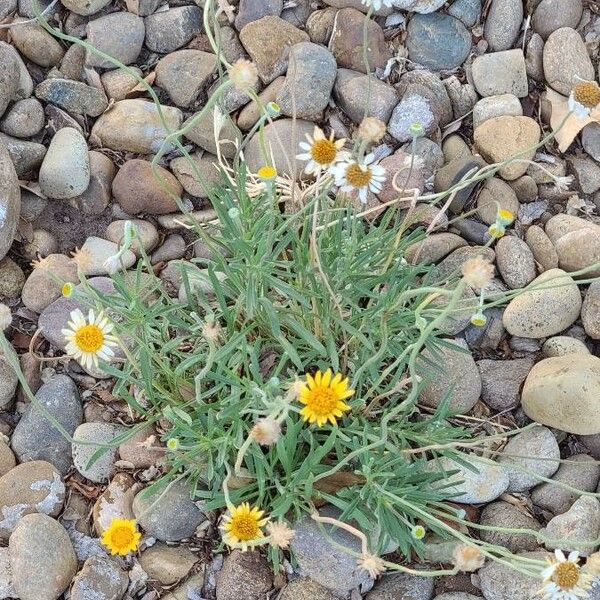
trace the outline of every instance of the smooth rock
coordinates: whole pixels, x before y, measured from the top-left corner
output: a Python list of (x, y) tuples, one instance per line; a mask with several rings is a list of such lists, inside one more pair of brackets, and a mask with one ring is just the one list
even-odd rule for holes
[[(539, 577), (529, 576), (514, 570), (512, 566), (489, 560), (478, 573), (482, 592), (486, 600), (535, 600), (539, 598), (540, 582)], [(549, 553), (541, 551), (519, 553), (519, 556), (543, 562), (551, 557)]]
[(591, 456), (584, 454), (569, 456), (561, 465), (552, 478), (556, 483), (543, 483), (534, 489), (531, 494), (531, 500), (539, 508), (549, 511), (555, 515), (565, 513), (581, 495), (558, 484), (564, 484), (582, 492), (594, 492), (600, 480), (600, 467)]
[(250, 552), (244, 553), (234, 549), (224, 560), (223, 566), (216, 579), (216, 600), (238, 600), (242, 598), (246, 600), (262, 600), (273, 586), (273, 577), (271, 569), (266, 560), (257, 552)]
[(413, 135), (410, 129), (411, 125), (415, 123), (421, 123), (426, 135), (430, 135), (434, 133), (438, 126), (438, 117), (434, 112), (429, 100), (421, 95), (409, 89), (393, 111), (388, 124), (388, 130), (391, 135), (400, 142), (406, 142), (411, 140)]
[(546, 340), (543, 345), (542, 350), (542, 355), (546, 358), (560, 356), (568, 354), (578, 353), (591, 354), (585, 343), (578, 339), (568, 336), (555, 336)]
[(0, 188), (0, 259), (4, 258), (11, 246), (16, 232), (20, 214), (21, 206), (21, 194), (16, 172), (9, 153), (2, 143), (0, 143), (0, 181), (2, 181)]
[(377, 581), (373, 588), (366, 596), (366, 600), (387, 600), (397, 598), (401, 598), (405, 600), (432, 600), (434, 593), (435, 583), (433, 577), (420, 577), (406, 573), (394, 573), (381, 578)]
[[(62, 434), (48, 419), (46, 414), (50, 414), (62, 427), (69, 435), (73, 434), (83, 418), (83, 411), (77, 387), (71, 379), (65, 375), (57, 375), (39, 388), (36, 394), (36, 404), (32, 403), (28, 406), (13, 433), (11, 441), (12, 448), (20, 462), (45, 460), (55, 466), (60, 473), (65, 475), (72, 464), (70, 448), (71, 444)], [(38, 407), (43, 407), (45, 413)]]
[[(451, 501), (466, 504), (476, 504), (492, 502), (507, 490), (509, 483), (509, 475), (502, 466), (474, 457), (471, 461), (467, 455), (461, 455), (462, 462), (460, 463), (447, 457), (429, 460), (426, 467), (426, 472), (438, 473), (442, 476), (440, 480), (430, 484), (433, 489), (443, 488), (443, 493), (451, 496)], [(471, 468), (464, 466), (465, 460)]]
[(453, 346), (440, 346), (438, 352), (426, 350), (422, 353), (420, 361), (425, 381), (431, 379), (422, 390), (420, 399), (426, 405), (437, 409), (442, 403), (447, 402), (448, 410), (453, 413), (462, 414), (467, 413), (477, 402), (482, 390), (482, 384), (480, 375), (472, 356), (466, 348), (457, 344)]
[[(193, 120), (195, 121), (192, 127), (185, 133), (185, 137), (192, 141), (202, 149), (216, 155), (217, 153), (217, 141), (215, 140), (214, 125), (214, 115), (211, 113), (206, 114), (198, 120), (197, 113), (184, 123), (184, 127), (188, 127)], [(220, 129), (218, 143), (221, 155), (230, 159), (234, 157), (241, 142), (241, 133), (230, 118), (225, 117), (224, 121)]]
[[(144, 20), (138, 16), (126, 11), (120, 11), (89, 21), (86, 31), (88, 44), (105, 53), (122, 63), (128, 65), (136, 62), (143, 45), (145, 33)], [(88, 67), (115, 68), (118, 67), (110, 61), (88, 50), (86, 60)]]
[(15, 467), (16, 463), (16, 459), (14, 454), (11, 449), (6, 442), (1, 441), (0, 446), (0, 478), (4, 475), (9, 471)]
[(581, 192), (586, 195), (590, 195), (600, 189), (600, 166), (593, 160), (588, 157), (582, 156), (570, 156), (567, 160), (571, 172), (575, 178), (575, 182)]
[(537, 425), (531, 429), (522, 432), (511, 438), (498, 458), (498, 463), (503, 466), (508, 474), (510, 480), (508, 491), (513, 492), (522, 492), (528, 490), (540, 482), (539, 477), (551, 477), (557, 470), (559, 466), (560, 452), (555, 436), (547, 427)]
[(236, 29), (241, 30), (244, 26), (265, 16), (270, 15), (280, 17), (283, 7), (283, 0), (240, 0), (238, 11), (234, 22)]
[(560, 238), (569, 233), (586, 229), (591, 229), (600, 234), (600, 227), (593, 223), (580, 217), (559, 213), (548, 220), (545, 225), (545, 232), (554, 245)]
[(0, 538), (4, 540), (8, 539), (22, 517), (28, 514), (39, 513), (55, 517), (61, 512), (65, 498), (65, 487), (60, 475), (53, 465), (44, 461), (34, 461), (23, 463), (11, 469), (0, 478)]
[[(125, 428), (120, 425), (108, 423), (90, 422), (79, 425), (72, 436), (76, 439), (86, 443), (72, 443), (72, 451), (73, 463), (78, 472), (89, 480), (99, 483), (108, 481), (113, 474), (115, 461), (117, 453), (117, 446), (109, 448), (100, 456), (93, 457), (105, 444), (114, 444), (113, 440), (125, 432)], [(89, 463), (94, 458), (93, 464)]]
[[(55, 520), (45, 514), (32, 514), (22, 517), (9, 540), (10, 563), (14, 578), (13, 582), (15, 590), (21, 600), (56, 600), (66, 590), (77, 571), (77, 559), (67, 531)], [(36, 570), (32, 578), (32, 568)]]
[(525, 241), (531, 250), (539, 270), (541, 272), (557, 268), (558, 266), (558, 256), (555, 248), (551, 241), (542, 228), (536, 225), (532, 225), (527, 230), (525, 234)]
[(155, 52), (166, 54), (173, 52), (184, 46), (194, 38), (202, 30), (202, 12), (197, 6), (187, 5), (185, 6), (177, 6), (168, 10), (153, 13), (145, 18), (145, 27), (146, 31), (145, 42), (146, 47)]
[(50, 254), (41, 261), (28, 277), (22, 289), (22, 300), (24, 305), (32, 311), (40, 313), (55, 300), (61, 296), (62, 285), (66, 282), (75, 283), (79, 281), (76, 264), (67, 256), (60, 254)]
[(479, 21), (481, 14), (481, 0), (455, 0), (448, 9), (449, 14), (457, 18), (468, 28), (472, 27)]
[[(475, 130), (474, 135), (475, 145), (485, 160), (491, 163), (501, 162), (513, 157), (532, 159), (535, 153), (534, 145), (538, 142), (540, 135), (539, 125), (531, 118), (523, 116), (502, 116), (487, 120)], [(499, 172), (500, 176), (506, 180), (515, 180), (527, 171), (528, 164), (518, 161), (504, 166)]]
[(186, 547), (182, 546), (174, 547), (162, 543), (158, 543), (142, 552), (139, 560), (142, 567), (152, 580), (158, 581), (162, 586), (169, 586), (186, 577), (195, 564), (199, 561), (199, 557)]
[(544, 81), (543, 52), (544, 46), (544, 41), (539, 34), (534, 33), (525, 48), (525, 59), (527, 75), (537, 82)]
[(515, 236), (504, 236), (496, 243), (496, 265), (505, 283), (512, 289), (516, 289), (523, 288), (534, 280), (536, 276), (536, 268), (533, 254), (526, 243)]
[(570, 27), (561, 27), (550, 34), (544, 46), (543, 55), (543, 66), (546, 80), (551, 87), (561, 94), (568, 96), (574, 84), (581, 80), (593, 80), (595, 76), (595, 70), (587, 51), (584, 41), (579, 33)]
[(4, 114), (10, 102), (16, 98), (19, 82), (19, 67), (13, 53), (4, 45), (0, 47), (0, 117)]
[[(457, 158), (449, 162), (436, 172), (434, 180), (434, 192), (440, 192), (445, 191), (453, 187), (466, 178), (470, 178), (474, 175), (487, 163), (480, 157), (470, 155), (463, 158)], [(449, 208), (452, 213), (457, 214), (461, 213), (477, 184), (473, 182), (457, 191), (451, 203)]]
[(331, 591), (308, 578), (298, 578), (289, 582), (282, 591), (279, 600), (337, 600), (338, 597), (333, 595)]
[(132, 464), (136, 468), (146, 468), (163, 462), (165, 455), (165, 449), (157, 439), (157, 434), (153, 427), (148, 427), (139, 431), (130, 437), (119, 446), (119, 453), (120, 459)]
[(452, 105), (454, 119), (458, 119), (470, 113), (478, 99), (478, 95), (474, 87), (471, 83), (462, 83), (458, 76), (453, 75), (445, 79), (442, 82), (446, 89), (447, 93)]
[(57, 199), (66, 199), (73, 198), (83, 193), (88, 187), (90, 180), (90, 170), (88, 150), (86, 140), (80, 132), (72, 128), (63, 128), (57, 132), (51, 140), (50, 145), (40, 168), (38, 183), (43, 194), (50, 198)]
[[(369, 580), (368, 574), (363, 570), (357, 569), (355, 558), (338, 547), (340, 546), (348, 548), (355, 552), (360, 552), (360, 544), (356, 537), (341, 529), (317, 523), (307, 515), (292, 526), (296, 533), (291, 542), (290, 547), (303, 574), (323, 586), (339, 593), (343, 594)], [(339, 510), (330, 506), (325, 506), (318, 511), (322, 516), (339, 518)], [(229, 600), (237, 600), (233, 597)]]
[(258, 95), (259, 103), (255, 100), (250, 101), (240, 112), (237, 119), (237, 127), (242, 131), (247, 132), (258, 122), (259, 118), (263, 115), (264, 109), (270, 102), (274, 103), (286, 77), (280, 76), (264, 88)]
[(169, 54), (160, 60), (156, 67), (156, 85), (165, 89), (176, 106), (187, 107), (193, 104), (202, 90), (210, 81), (216, 71), (218, 60), (214, 54), (198, 50), (184, 49)]
[(260, 135), (256, 134), (249, 141), (245, 150), (245, 156), (248, 168), (251, 172), (255, 172), (262, 166), (266, 164), (272, 164), (280, 174), (286, 173), (291, 175), (289, 171), (291, 166), (297, 179), (299, 179), (305, 166), (304, 162), (296, 159), (298, 145), (300, 141), (304, 141), (306, 133), (312, 135), (314, 130), (314, 124), (304, 120), (279, 119), (265, 126), (262, 134), (268, 157), (263, 157)]
[(478, 215), (484, 223), (490, 225), (496, 221), (498, 210), (502, 209), (510, 211), (512, 214), (517, 215), (519, 208), (519, 202), (513, 190), (507, 183), (497, 177), (492, 177), (486, 180), (477, 197), (477, 203)]
[[(117, 101), (124, 100), (132, 89), (139, 83), (138, 79), (131, 74), (118, 69), (114, 69), (103, 73), (100, 78), (105, 92), (109, 99)], [(136, 67), (132, 66), (129, 68), (137, 74), (139, 78), (143, 77), (142, 71)]]
[(86, 277), (102, 275), (110, 275), (121, 269), (127, 269), (134, 265), (136, 261), (136, 256), (131, 250), (127, 250), (119, 257), (119, 264), (115, 265), (106, 264), (106, 261), (117, 253), (119, 247), (114, 242), (94, 236), (89, 236), (85, 241), (80, 250), (80, 252), (84, 258), (81, 271)]
[(582, 306), (581, 313), (581, 318), (586, 334), (593, 339), (600, 339), (600, 281), (593, 281), (590, 285), (585, 295)]
[(488, 43), (491, 51), (502, 51), (512, 48), (520, 32), (524, 14), (522, 0), (493, 0), (489, 8), (485, 23), (484, 36)]
[(206, 520), (206, 515), (191, 498), (192, 489), (187, 481), (179, 480), (166, 490), (162, 487), (148, 494), (144, 489), (135, 496), (133, 504), (133, 511), (141, 526), (146, 533), (162, 541), (178, 541), (192, 536), (198, 526)]
[(547, 39), (555, 30), (565, 27), (576, 29), (580, 21), (583, 11), (583, 5), (581, 0), (541, 0), (534, 11), (532, 19), (532, 27), (543, 39)]
[(535, 518), (526, 512), (524, 507), (519, 507), (505, 501), (497, 501), (486, 506), (482, 511), (480, 517), (480, 524), (485, 527), (480, 531), (480, 538), (485, 542), (506, 548), (513, 553), (536, 550), (539, 546), (536, 537), (530, 534), (522, 534), (510, 532), (488, 530), (487, 528), (525, 529), (539, 531), (542, 526)]
[(474, 128), (480, 125), (487, 120), (499, 116), (509, 115), (512, 116), (522, 116), (523, 112), (520, 100), (513, 93), (507, 93), (485, 97), (478, 101), (473, 108), (473, 124)]
[(94, 504), (92, 513), (94, 529), (97, 535), (101, 536), (110, 525), (113, 518), (134, 519), (132, 505), (135, 492), (137, 488), (136, 484), (132, 476), (127, 473), (118, 472), (111, 480)]
[(111, 159), (106, 155), (96, 151), (89, 151), (88, 155), (90, 170), (90, 182), (86, 190), (81, 194), (71, 200), (84, 214), (101, 214), (107, 207), (111, 199), (111, 186), (117, 170)]
[(18, 18), (13, 21), (9, 30), (12, 42), (19, 52), (34, 63), (42, 67), (50, 67), (57, 66), (60, 62), (64, 54), (64, 50), (58, 41), (48, 32), (35, 22), (26, 22), (28, 19)]
[(0, 44), (0, 54), (4, 56), (11, 55), (16, 63), (19, 71), (19, 80), (14, 100), (28, 98), (32, 95), (34, 87), (33, 81), (27, 67), (18, 51), (13, 46), (2, 41)]
[[(127, 99), (116, 102), (109, 111), (99, 117), (92, 128), (91, 136), (95, 136), (104, 147), (119, 151), (126, 151), (143, 154), (154, 154), (163, 146), (167, 132), (159, 117), (157, 109), (154, 103), (139, 99)], [(167, 125), (172, 131), (180, 128), (182, 121), (182, 112), (177, 108), (163, 105), (162, 110)], [(169, 150), (173, 147), (168, 143), (164, 146)]]
[[(332, 7), (328, 7), (320, 10), (313, 11), (309, 17), (306, 24), (306, 30), (309, 35), (311, 41), (325, 45), (328, 45), (334, 28), (335, 19), (338, 11)], [(365, 8), (364, 4), (361, 8)], [(360, 9), (361, 7), (354, 7)]]
[[(600, 535), (600, 502), (596, 497), (583, 496), (575, 501), (568, 511), (555, 517), (549, 521), (544, 532), (547, 539), (546, 544), (547, 549), (562, 549), (566, 551), (577, 551), (583, 556), (587, 556), (595, 551), (598, 547), (597, 540)], [(596, 543), (590, 546), (592, 542)]]
[(497, 360), (483, 359), (476, 362), (481, 376), (482, 386), (482, 400), (491, 408), (498, 411), (504, 411), (518, 406), (520, 389), (533, 365), (533, 358), (517, 358), (506, 360)]
[(20, 138), (28, 138), (33, 136), (40, 132), (44, 126), (45, 120), (44, 109), (40, 102), (34, 98), (28, 98), (15, 102), (5, 114), (0, 123), (0, 131), (8, 135)]
[(328, 104), (337, 73), (336, 61), (331, 52), (322, 46), (309, 42), (301, 42), (290, 48), (289, 61), (286, 78), (276, 100), (281, 109), (283, 115), (308, 119), (319, 118)]
[(151, 256), (151, 264), (157, 264), (162, 262), (166, 262), (179, 259), (184, 256), (187, 246), (183, 237), (178, 234), (170, 234), (162, 244)]
[[(23, 140), (0, 133), (0, 145), (4, 146), (8, 152), (11, 160), (18, 176), (22, 177), (29, 174), (33, 171), (36, 171), (40, 166), (46, 153), (46, 147), (41, 144)], [(3, 238), (0, 233), (0, 240)], [(0, 230), (2, 226), (0, 223)]]
[[(364, 43), (365, 15), (353, 8), (343, 8), (337, 14), (329, 47), (335, 58), (339, 67), (350, 69), (364, 73), (366, 72)], [(366, 38), (367, 42), (366, 53), (369, 70), (381, 69), (385, 68), (387, 61), (391, 58), (391, 54), (387, 46), (382, 28), (374, 20), (368, 20), (366, 24)]]
[[(564, 235), (557, 240), (554, 245), (558, 256), (559, 267), (569, 273), (574, 272), (591, 267), (600, 261), (600, 238), (598, 238), (598, 230), (594, 229), (580, 229), (582, 230), (573, 231)], [(586, 277), (594, 277), (600, 275), (600, 268), (597, 267), (592, 269), (588, 269), (585, 274)]]
[(61, 4), (74, 13), (84, 16), (92, 15), (98, 12), (110, 3), (110, 0), (61, 0)]
[(118, 220), (114, 221), (107, 227), (106, 234), (107, 239), (117, 244), (121, 244), (124, 238), (125, 226), (127, 222), (132, 223), (135, 236), (129, 249), (135, 254), (138, 258), (142, 256), (142, 247), (145, 253), (149, 253), (159, 242), (159, 234), (157, 228), (150, 221), (138, 219), (130, 220)]
[(216, 156), (207, 152), (198, 152), (190, 155), (194, 164), (191, 164), (187, 157), (179, 157), (172, 160), (169, 165), (171, 170), (185, 191), (192, 196), (200, 198), (207, 198), (216, 185), (222, 181), (222, 176), (218, 160)]
[[(448, 125), (454, 119), (453, 106), (446, 87), (438, 74), (427, 70), (418, 69), (404, 74), (396, 86), (396, 90), (401, 98), (411, 91), (427, 99), (430, 103), (433, 112), (436, 116), (442, 126)], [(420, 137), (419, 142), (428, 138)]]
[(79, 114), (96, 117), (103, 113), (108, 106), (108, 100), (105, 94), (100, 90), (78, 81), (74, 81), (67, 79), (51, 78), (45, 80), (36, 87), (35, 92), (36, 97), (40, 99), (57, 105), (71, 113)]
[[(386, 171), (385, 175), (386, 179), (382, 183), (382, 188), (378, 195), (380, 202), (388, 202), (393, 200), (401, 194), (397, 190), (417, 190), (421, 193), (425, 185), (425, 177), (420, 163), (402, 150), (398, 150), (394, 154), (383, 159), (379, 163)], [(419, 205), (411, 214), (417, 221), (425, 214), (423, 211), (433, 207), (425, 205)], [(427, 243), (426, 237), (422, 242)], [(445, 215), (440, 215), (442, 220)], [(414, 165), (411, 170), (411, 163)]]
[(240, 41), (257, 67), (261, 80), (266, 84), (271, 82), (277, 77), (286, 73), (290, 48), (294, 45), (309, 39), (307, 34), (277, 16), (269, 15), (247, 24), (240, 32)]
[(3, 354), (0, 354), (0, 408), (5, 409), (9, 407), (14, 397), (18, 383), (18, 378), (12, 366), (3, 358)]
[(534, 366), (525, 382), (522, 393), (522, 406), (525, 414), (535, 421), (560, 430), (581, 435), (588, 435), (600, 433), (600, 409), (597, 402), (598, 393), (600, 393), (600, 358), (582, 353), (572, 353), (561, 356), (543, 359)]
[(406, 42), (410, 60), (420, 64), (434, 71), (453, 69), (461, 65), (467, 57), (471, 49), (471, 35), (460, 20), (442, 13), (432, 13), (425, 15), (415, 15), (411, 18), (407, 30), (408, 34)]
[(443, 232), (441, 233), (433, 233), (422, 240), (414, 243), (407, 246), (405, 256), (407, 261), (411, 264), (429, 264), (438, 262), (456, 249), (467, 245), (467, 242), (461, 237), (453, 233)]
[(86, 560), (81, 570), (74, 578), (70, 596), (70, 600), (121, 600), (127, 589), (129, 583), (129, 579), (125, 571), (119, 566), (115, 560), (99, 556), (92, 556)]
[(125, 212), (132, 215), (143, 213), (148, 214), (165, 214), (177, 211), (179, 207), (173, 196), (181, 197), (183, 189), (178, 180), (168, 171), (162, 167), (156, 166), (156, 175), (149, 161), (138, 159), (132, 159), (123, 164), (112, 182), (112, 191), (114, 198)]
[(536, 200), (538, 196), (538, 189), (537, 184), (533, 178), (529, 175), (524, 175), (513, 181), (509, 182), (509, 184), (515, 193), (520, 202), (532, 202)]
[[(354, 8), (364, 13), (368, 13), (369, 7), (361, 0), (324, 0), (325, 4), (331, 7), (338, 8)], [(377, 16), (389, 16), (393, 11), (394, 9), (383, 5), (373, 12)]]
[(347, 69), (338, 69), (333, 91), (334, 96), (338, 105), (346, 115), (352, 119), (358, 125), (365, 116), (373, 116), (387, 124), (391, 115), (399, 100), (396, 90), (391, 86), (372, 76)]
[(507, 94), (511, 94), (519, 98), (527, 96), (528, 92), (528, 86), (524, 55), (521, 49), (515, 49), (485, 54), (478, 57), (473, 61), (472, 72), (474, 84), (479, 94), (485, 97)]
[(581, 134), (581, 142), (584, 149), (594, 160), (600, 162), (600, 124), (593, 122), (584, 127)]
[(0, 260), (0, 296), (11, 298), (19, 296), (25, 282), (25, 276), (20, 266), (7, 256)]

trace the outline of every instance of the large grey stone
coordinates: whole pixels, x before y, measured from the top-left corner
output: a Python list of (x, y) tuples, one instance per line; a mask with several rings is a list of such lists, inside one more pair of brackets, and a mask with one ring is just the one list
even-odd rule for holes
[(21, 206), (21, 196), (19, 184), (14, 166), (10, 156), (4, 145), (0, 141), (0, 181), (2, 181), (0, 188), (0, 259), (4, 257), (7, 253), (12, 244), (17, 228)]

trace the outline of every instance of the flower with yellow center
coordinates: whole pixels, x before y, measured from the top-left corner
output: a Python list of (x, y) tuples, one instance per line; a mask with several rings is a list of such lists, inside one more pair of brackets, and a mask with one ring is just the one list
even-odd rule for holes
[(541, 574), (544, 580), (544, 585), (541, 591), (545, 598), (552, 600), (576, 600), (588, 596), (588, 591), (592, 583), (592, 576), (583, 572), (579, 564), (579, 556), (578, 552), (571, 552), (567, 558), (561, 550), (555, 550), (555, 557), (549, 561), (550, 565), (543, 570)]
[(581, 80), (573, 86), (571, 93), (568, 100), (568, 107), (578, 118), (587, 118), (592, 110), (600, 104), (600, 86), (594, 81)]
[(489, 226), (488, 231), (489, 235), (493, 238), (497, 239), (501, 238), (505, 235), (506, 231), (505, 226), (497, 222)]
[(67, 282), (62, 286), (61, 293), (62, 291), (62, 296), (68, 298), (72, 296), (74, 290), (74, 286), (72, 282)]
[(349, 389), (348, 378), (344, 378), (339, 372), (334, 377), (330, 368), (324, 373), (317, 371), (314, 377), (307, 373), (306, 380), (300, 389), (299, 400), (304, 406), (300, 412), (304, 420), (310, 423), (315, 423), (320, 427), (329, 421), (332, 425), (336, 424), (338, 418), (342, 417), (343, 413), (352, 409), (343, 401), (354, 394), (354, 390)]
[(339, 161), (349, 159), (349, 153), (342, 150), (346, 140), (342, 139), (335, 141), (333, 131), (328, 139), (319, 127), (315, 126), (312, 138), (308, 133), (306, 136), (308, 142), (300, 142), (299, 146), (304, 152), (295, 156), (298, 160), (308, 161), (304, 171), (309, 174), (317, 174), (330, 168)]
[(232, 547), (240, 546), (243, 551), (247, 551), (249, 543), (262, 539), (264, 536), (262, 529), (268, 521), (268, 518), (263, 518), (264, 512), (255, 507), (250, 507), (249, 503), (245, 502), (236, 507), (231, 507), (223, 523), (222, 528), (224, 532), (223, 539), (226, 544)]
[(355, 159), (348, 161), (339, 163), (330, 170), (335, 178), (335, 182), (342, 192), (356, 192), (361, 202), (366, 205), (368, 191), (378, 194), (382, 189), (382, 185), (386, 178), (385, 169), (379, 165), (372, 164), (376, 157), (371, 153), (366, 156), (361, 163)]
[(78, 309), (71, 312), (68, 328), (61, 330), (67, 343), (65, 350), (67, 354), (81, 363), (84, 367), (91, 368), (98, 365), (98, 359), (109, 361), (114, 355), (112, 348), (117, 345), (117, 340), (111, 333), (113, 326), (101, 311), (97, 315), (93, 310), (89, 310), (87, 321), (82, 311)]
[(485, 289), (492, 281), (494, 274), (494, 266), (487, 260), (480, 256), (478, 256), (464, 262), (461, 268), (462, 275), (466, 283), (473, 289), (477, 291)]
[(482, 327), (486, 325), (487, 321), (487, 317), (479, 310), (471, 316), (470, 320), (471, 324), (478, 327)]
[(264, 181), (270, 181), (274, 180), (277, 176), (277, 171), (275, 167), (268, 165), (258, 168), (257, 174), (258, 178)]
[(236, 89), (245, 92), (252, 90), (258, 84), (258, 71), (256, 65), (252, 62), (246, 59), (239, 59), (235, 64), (231, 66), (228, 72), (230, 80)]
[(496, 222), (500, 223), (501, 225), (506, 226), (510, 225), (515, 219), (514, 214), (510, 211), (506, 209), (499, 209), (496, 218)]
[(412, 537), (418, 540), (422, 540), (425, 537), (426, 533), (426, 528), (421, 525), (416, 525), (412, 527), (411, 532)]
[(119, 555), (124, 556), (137, 550), (141, 537), (141, 533), (137, 530), (136, 521), (122, 518), (113, 518), (109, 526), (104, 532), (101, 538), (101, 543), (109, 550), (112, 555)]

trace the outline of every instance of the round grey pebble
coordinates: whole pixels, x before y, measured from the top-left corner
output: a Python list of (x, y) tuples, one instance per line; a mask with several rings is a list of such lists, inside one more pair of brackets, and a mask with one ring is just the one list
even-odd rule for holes
[[(72, 449), (73, 463), (78, 472), (89, 480), (100, 483), (108, 481), (114, 472), (114, 462), (116, 458), (118, 446), (113, 440), (127, 429), (122, 426), (110, 423), (90, 422), (81, 424), (75, 431), (73, 435), (74, 439), (86, 442), (85, 444), (73, 442)], [(96, 454), (104, 444), (113, 444), (104, 453), (98, 456)], [(93, 458), (93, 464), (89, 463)]]
[(44, 126), (45, 120), (44, 110), (39, 100), (32, 98), (28, 98), (15, 102), (5, 114), (0, 124), (0, 131), (6, 134), (19, 138), (26, 138), (31, 137), (39, 133)]

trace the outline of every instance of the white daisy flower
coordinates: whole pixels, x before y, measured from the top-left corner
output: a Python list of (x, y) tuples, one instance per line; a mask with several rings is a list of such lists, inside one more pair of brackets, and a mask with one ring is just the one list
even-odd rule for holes
[(393, 0), (362, 0), (362, 4), (367, 6), (368, 8), (372, 7), (375, 11), (379, 10), (384, 6), (389, 8), (393, 7)]
[(305, 168), (305, 172), (309, 174), (317, 174), (330, 168), (337, 162), (343, 160), (347, 160), (350, 156), (348, 152), (342, 150), (347, 139), (342, 139), (335, 141), (333, 132), (328, 139), (319, 127), (315, 126), (313, 136), (306, 134), (307, 142), (300, 142), (299, 147), (306, 152), (298, 154), (296, 158), (300, 160), (309, 161)]
[(574, 85), (568, 99), (568, 108), (578, 117), (583, 119), (589, 117), (591, 111), (600, 105), (600, 86), (594, 81), (588, 81), (582, 80)]
[(69, 356), (77, 360), (85, 367), (90, 368), (98, 365), (98, 358), (108, 362), (114, 355), (112, 348), (117, 345), (116, 337), (110, 333), (114, 327), (102, 311), (97, 314), (92, 310), (89, 311), (87, 321), (82, 311), (78, 309), (71, 312), (68, 328), (61, 330), (67, 342), (65, 351)]
[(369, 190), (376, 194), (381, 191), (382, 185), (386, 178), (386, 172), (384, 168), (379, 165), (372, 164), (375, 158), (373, 153), (367, 155), (361, 163), (354, 159), (339, 163), (330, 169), (335, 178), (335, 182), (342, 192), (357, 192), (362, 203), (366, 205), (367, 199), (367, 194)]
[(588, 591), (591, 585), (592, 581), (590, 576), (582, 571), (579, 565), (579, 552), (571, 552), (566, 558), (562, 551), (557, 549), (555, 552), (555, 558), (552, 559), (550, 565), (542, 571), (541, 575), (544, 580), (544, 584), (541, 592), (547, 600), (579, 600), (588, 596)]

